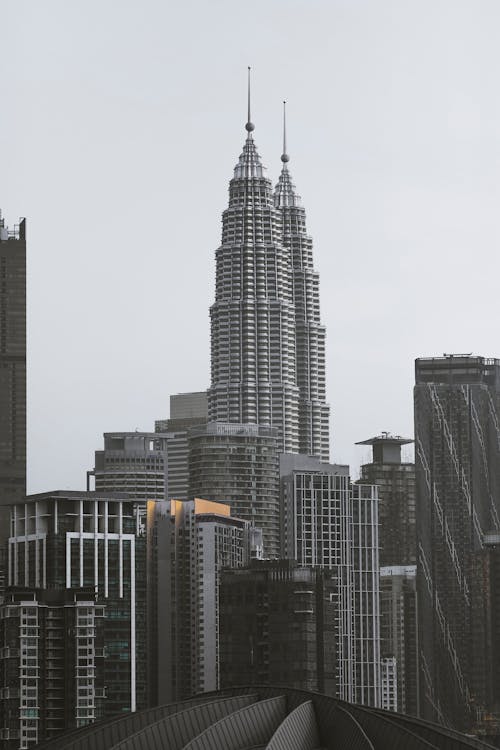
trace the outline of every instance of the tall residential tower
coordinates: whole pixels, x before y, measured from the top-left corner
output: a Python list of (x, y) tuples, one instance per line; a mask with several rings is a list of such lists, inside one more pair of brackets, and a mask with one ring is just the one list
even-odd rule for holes
[[(24, 219), (12, 230), (8, 230), (0, 214), (0, 506), (23, 500), (26, 492), (26, 240)], [(8, 514), (3, 516), (3, 525), (0, 516), (0, 535), (5, 539), (8, 534)]]

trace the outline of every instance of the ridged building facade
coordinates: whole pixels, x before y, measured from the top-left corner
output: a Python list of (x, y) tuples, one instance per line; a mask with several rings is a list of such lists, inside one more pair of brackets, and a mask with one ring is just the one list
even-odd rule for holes
[(497, 585), (494, 581), (495, 548), (500, 540), (500, 360), (468, 355), (446, 355), (442, 357), (416, 359), (415, 424), (417, 503), (417, 581), (420, 677), (420, 709), (422, 717), (468, 732), (487, 717), (490, 724), (500, 721), (500, 707), (497, 690), (498, 676), (493, 669), (495, 644), (498, 639), (498, 622), (495, 598), (490, 595)]
[(223, 214), (222, 242), (216, 253), (216, 295), (211, 310), (211, 386), (208, 392), (210, 421), (258, 424), (277, 428), (281, 452), (312, 454), (325, 461), (329, 459), (328, 406), (325, 401), (325, 329), (320, 325), (319, 304), (319, 279), (312, 262), (312, 240), (306, 235), (305, 214), (291, 181), (287, 166), (288, 156), (284, 152), (282, 174), (274, 193), (256, 148), (249, 114), (246, 130), (248, 135), (229, 187), (229, 205)]

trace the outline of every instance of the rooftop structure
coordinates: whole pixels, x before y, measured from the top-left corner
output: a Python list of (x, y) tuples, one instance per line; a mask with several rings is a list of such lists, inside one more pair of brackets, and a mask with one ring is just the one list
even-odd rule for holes
[(162, 433), (126, 432), (104, 432), (104, 449), (95, 452), (95, 465), (93, 470), (87, 474), (95, 477), (95, 491), (103, 493), (113, 492), (126, 493), (130, 499), (140, 501), (144, 508), (148, 500), (168, 500), (168, 452), (170, 435)]
[(401, 446), (413, 443), (413, 439), (402, 438), (401, 436), (394, 436), (387, 432), (382, 432), (380, 436), (376, 436), (366, 440), (357, 442), (356, 445), (371, 445), (373, 448), (373, 463), (381, 464), (379, 463), (387, 464), (392, 463), (397, 464), (401, 464)]
[(354, 750), (402, 750), (430, 750), (467, 750), (471, 748), (486, 750), (489, 746), (479, 740), (428, 722), (385, 711), (349, 704), (321, 694), (282, 687), (252, 685), (246, 687), (232, 688), (197, 696), (183, 702), (173, 703), (106, 722), (67, 735), (44, 746), (44, 750), (111, 750), (135, 750), (139, 747), (175, 747), (179, 750), (220, 750), (224, 748), (265, 748), (269, 750), (338, 750), (345, 747)]

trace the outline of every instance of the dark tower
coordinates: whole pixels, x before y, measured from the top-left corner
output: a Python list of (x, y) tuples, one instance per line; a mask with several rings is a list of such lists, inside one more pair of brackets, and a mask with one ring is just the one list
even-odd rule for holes
[(373, 462), (362, 465), (360, 483), (365, 484), (375, 484), (379, 486), (379, 543), (380, 547), (379, 558), (380, 566), (408, 565), (416, 563), (415, 541), (416, 537), (415, 522), (415, 467), (413, 463), (401, 462), (401, 449), (403, 445), (411, 444), (413, 440), (382, 433), (381, 435), (367, 440), (358, 442), (357, 445), (371, 445), (373, 449)]
[(10, 231), (0, 215), (0, 590), (5, 566), (5, 545), (9, 532), (9, 504), (23, 500), (26, 493), (26, 233), (26, 223), (24, 218)]
[(499, 538), (500, 473), (500, 360), (461, 354), (416, 360), (415, 417), (417, 504), (418, 594), (421, 713), (423, 718), (439, 721), (463, 730), (470, 730), (476, 721), (494, 709), (491, 676), (492, 654), (490, 638), (490, 584), (486, 561), (488, 554), (488, 540)]

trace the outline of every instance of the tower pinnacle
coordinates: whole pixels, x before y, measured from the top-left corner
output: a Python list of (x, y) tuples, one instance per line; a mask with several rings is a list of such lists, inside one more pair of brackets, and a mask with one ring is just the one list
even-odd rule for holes
[(252, 67), (248, 66), (248, 82), (247, 86), (248, 90), (247, 97), (248, 95), (248, 105), (247, 122), (245, 128), (249, 134), (255, 129), (255, 125), (251, 121), (251, 68)]
[(281, 160), (284, 164), (289, 161), (289, 155), (287, 154), (286, 141), (286, 99), (283, 102), (283, 152), (281, 156)]

